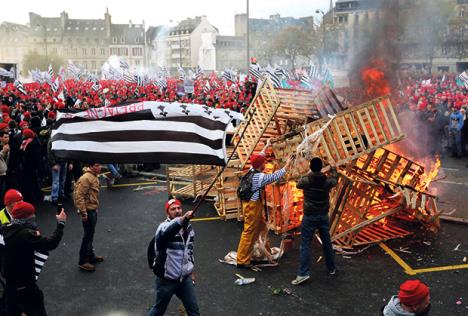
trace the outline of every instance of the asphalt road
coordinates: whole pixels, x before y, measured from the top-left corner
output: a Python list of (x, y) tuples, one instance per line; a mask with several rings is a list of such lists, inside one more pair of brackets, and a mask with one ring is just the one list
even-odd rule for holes
[[(228, 251), (236, 249), (243, 223), (232, 221), (226, 222), (215, 220), (192, 223), (196, 232), (195, 248), (197, 291), (201, 313), (207, 315), (377, 315), (380, 308), (398, 290), (399, 284), (411, 277), (405, 274), (402, 268), (379, 247), (375, 246), (349, 258), (337, 255), (338, 277), (331, 278), (326, 274), (323, 260), (314, 264), (312, 279), (297, 288), (289, 283), (294, 278), (298, 263), (298, 240), (295, 241), (293, 249), (282, 258), (279, 267), (266, 269), (261, 272), (245, 271), (218, 262)], [(154, 300), (154, 276), (147, 266), (146, 257), (147, 244), (160, 221), (164, 219), (163, 205), (167, 198), (164, 182), (151, 185), (103, 188), (94, 246), (97, 254), (105, 256), (106, 261), (98, 265), (96, 272), (83, 272), (78, 269), (78, 253), (82, 235), (82, 228), (79, 219), (70, 204), (66, 204), (69, 216), (62, 242), (58, 249), (52, 252), (38, 282), (44, 292), (48, 315), (146, 315)], [(463, 258), (468, 256), (467, 227), (459, 224), (443, 223), (442, 229), (436, 236), (417, 229), (415, 236), (388, 242), (388, 246), (393, 249), (413, 268), (419, 268), (463, 264)], [(416, 276), (431, 286), (432, 306), (431, 315), (468, 315), (468, 269), (420, 274)], [(47, 235), (53, 230), (55, 208), (48, 203), (38, 206), (38, 223), (43, 235)], [(456, 204), (461, 209), (468, 201), (466, 188), (453, 184), (458, 190)], [(241, 273), (245, 277), (256, 277), (256, 282), (246, 286), (235, 286), (236, 273)], [(197, 215), (199, 218), (217, 216), (211, 204), (205, 204)], [(180, 301), (174, 297), (167, 311), (167, 315), (180, 315)], [(313, 256), (315, 262), (322, 253), (318, 244), (314, 241)], [(145, 178), (124, 179), (126, 183), (145, 182)], [(279, 245), (279, 237), (272, 235), (275, 244)], [(189, 200), (185, 202), (186, 210), (192, 206)], [(274, 295), (279, 288), (282, 293)], [(462, 305), (455, 304), (461, 299)]]

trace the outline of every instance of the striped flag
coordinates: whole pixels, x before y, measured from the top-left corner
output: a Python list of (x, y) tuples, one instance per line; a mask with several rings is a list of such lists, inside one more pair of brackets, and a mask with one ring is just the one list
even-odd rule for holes
[(97, 91), (95, 92), (99, 91), (100, 87), (100, 86), (97, 80), (95, 80), (94, 82), (93, 80), (92, 90)]
[(54, 73), (51, 63), (48, 68), (48, 76), (51, 81), (55, 80), (54, 79)]
[(14, 83), (14, 85), (17, 89), (19, 91), (25, 95), (27, 95), (27, 93), (22, 82), (18, 80), (15, 80)]
[(121, 59), (119, 60), (120, 66), (120, 68), (125, 69), (129, 69), (129, 65), (127, 61), (123, 59)]
[(225, 69), (222, 74), (222, 78), (226, 80), (227, 81), (234, 82), (235, 80), (234, 76), (231, 70), (227, 69)]
[(195, 79), (200, 79), (204, 75), (201, 67), (198, 65), (196, 68), (195, 75)]
[(167, 82), (165, 78), (160, 78), (162, 79), (156, 79), (153, 83), (153, 85), (159, 87), (161, 89), (166, 89), (167, 87)]
[(301, 77), (300, 81), (303, 86), (308, 89), (311, 89), (312, 87), (312, 83), (308, 75), (306, 74), (308, 73), (304, 73)]
[(59, 79), (60, 78), (56, 77), (55, 82), (54, 80), (50, 86), (52, 90), (54, 93), (58, 91), (59, 87)]
[(94, 108), (75, 113), (58, 113), (58, 119), (51, 134), (52, 144), (52, 151), (57, 159), (107, 163), (155, 163), (225, 165), (226, 161), (226, 151), (224, 139), (227, 126), (232, 119), (243, 120), (242, 114), (224, 109), (213, 109), (207, 112), (201, 105), (150, 101), (145, 101), (137, 103), (115, 107)]
[(274, 69), (270, 66), (269, 65), (266, 69), (266, 73), (269, 75), (270, 79), (272, 82), (274, 87), (276, 88), (280, 88), (281, 86), (281, 82), (280, 78), (276, 75)]
[(261, 67), (257, 64), (253, 64), (253, 63), (249, 65), (249, 74), (256, 78), (258, 80), (260, 79), (261, 75)]
[(140, 87), (145, 85), (145, 81), (143, 77), (139, 75), (135, 75), (135, 80), (137, 84), (137, 86), (141, 86)]
[(203, 87), (203, 92), (206, 94), (208, 94), (211, 89), (210, 83), (207, 81)]
[(48, 258), (49, 254), (48, 252), (42, 252), (34, 251), (34, 260), (35, 276), (36, 280), (38, 279), (41, 272)]
[(134, 83), (136, 82), (135, 78), (136, 77), (132, 75), (127, 72), (126, 71), (123, 75), (123, 80), (127, 83)]
[(309, 78), (314, 79), (319, 79), (320, 77), (320, 73), (319, 68), (314, 65), (316, 64), (311, 64), (310, 67), (309, 74)]
[(72, 75), (75, 79), (79, 79), (81, 74), (81, 71), (78, 66), (75, 65), (72, 60), (68, 60), (68, 70)]
[(179, 76), (179, 80), (185, 80), (186, 76), (186, 74), (185, 70), (181, 67), (179, 65), (178, 70)]
[(465, 71), (461, 73), (458, 77), (462, 83), (464, 83), (465, 88), (467, 88), (468, 90), (468, 70), (465, 70)]

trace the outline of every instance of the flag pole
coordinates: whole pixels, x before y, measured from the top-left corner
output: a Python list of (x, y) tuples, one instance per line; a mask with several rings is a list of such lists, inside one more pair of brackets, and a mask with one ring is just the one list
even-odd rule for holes
[(234, 148), (226, 163), (220, 171), (219, 171), (214, 179), (210, 185), (206, 190), (197, 203), (193, 209), (193, 213), (195, 213), (205, 199), (209, 192), (212, 188), (218, 179), (224, 171), (228, 165), (229, 161), (231, 160), (237, 149), (240, 143), (240, 141), (243, 137), (247, 129), (247, 128), (252, 120), (257, 109), (256, 107), (252, 107), (250, 111), (251, 116), (246, 124), (244, 129), (240, 137), (238, 142)]

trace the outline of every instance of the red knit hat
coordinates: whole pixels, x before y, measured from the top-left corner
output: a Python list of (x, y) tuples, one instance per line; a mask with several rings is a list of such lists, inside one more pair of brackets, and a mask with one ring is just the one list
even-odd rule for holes
[(22, 193), (14, 189), (11, 189), (7, 191), (4, 196), (4, 204), (6, 205), (10, 205), (16, 202), (22, 201), (23, 199)]
[(181, 201), (180, 201), (176, 199), (171, 199), (167, 201), (165, 205), (165, 210), (167, 211), (171, 205), (175, 204), (179, 206), (183, 205), (182, 204)]
[(31, 118), (31, 113), (29, 111), (25, 111), (27, 112), (24, 112), (23, 117), (26, 118)]
[(21, 128), (26, 125), (27, 126), (29, 126), (29, 123), (26, 121), (22, 121), (19, 123), (19, 127)]
[(429, 289), (424, 283), (419, 280), (407, 280), (400, 286), (400, 290), (398, 294), (398, 297), (401, 303), (408, 306), (413, 306), (418, 304), (422, 302), (429, 294)]
[(33, 130), (29, 129), (24, 129), (22, 133), (25, 138), (34, 138), (36, 135)]
[(49, 112), (48, 112), (47, 116), (49, 120), (50, 119), (55, 120), (56, 116), (55, 112), (51, 112), (53, 111)]
[(33, 205), (29, 203), (22, 201), (16, 204), (13, 208), (13, 209), (11, 213), (12, 217), (16, 219), (24, 219), (29, 217), (35, 214), (35, 209)]
[(262, 166), (265, 162), (265, 156), (260, 154), (253, 154), (252, 156), (251, 154), (250, 160), (253, 168), (256, 169)]
[(0, 125), (0, 131), (5, 129), (9, 127), (7, 123), (8, 122), (1, 122)]

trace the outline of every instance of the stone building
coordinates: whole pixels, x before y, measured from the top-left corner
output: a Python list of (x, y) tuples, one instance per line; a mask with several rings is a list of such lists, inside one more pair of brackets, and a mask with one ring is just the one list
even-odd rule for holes
[[(104, 63), (110, 55), (116, 55), (125, 59), (133, 69), (145, 65), (146, 46), (144, 22), (140, 24), (113, 24), (108, 10), (104, 15), (104, 19), (70, 19), (67, 12), (63, 11), (59, 17), (43, 17), (35, 13), (29, 13), (29, 25), (21, 25), (4, 22), (0, 27), (0, 43), (9, 43), (0, 47), (0, 60), (8, 60), (12, 58), (18, 63), (21, 71), (24, 56), (29, 52), (35, 52), (47, 56), (58, 56), (66, 62), (69, 59), (91, 72), (98, 73)], [(18, 53), (12, 57), (13, 51)]]

